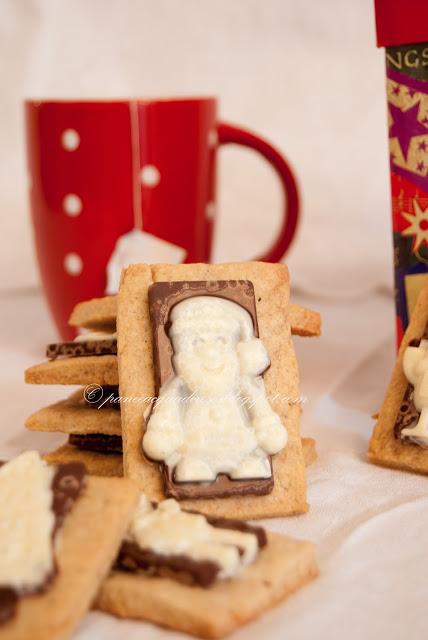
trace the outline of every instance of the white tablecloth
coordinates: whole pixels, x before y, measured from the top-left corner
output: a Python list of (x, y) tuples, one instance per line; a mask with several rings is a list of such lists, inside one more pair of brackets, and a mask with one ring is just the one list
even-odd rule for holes
[[(319, 578), (259, 620), (238, 631), (233, 637), (241, 640), (286, 638), (292, 640), (299, 638), (394, 639), (426, 638), (427, 628), (425, 607), (428, 597), (425, 544), (428, 528), (428, 478), (375, 467), (367, 463), (365, 456), (373, 422), (370, 416), (380, 406), (394, 360), (393, 302), (390, 295), (378, 290), (361, 297), (338, 302), (295, 295), (294, 300), (322, 311), (324, 323), (323, 337), (319, 339), (295, 339), (300, 366), (302, 394), (308, 397), (303, 416), (302, 433), (316, 438), (319, 460), (308, 469), (308, 500), (311, 508), (305, 516), (265, 521), (268, 529), (312, 540), (317, 544), (321, 574)], [(41, 296), (36, 292), (2, 295), (2, 311), (0, 388), (3, 417), (0, 441), (0, 458), (6, 458), (26, 448), (50, 449), (62, 440), (61, 436), (25, 432), (23, 422), (28, 414), (43, 405), (65, 396), (64, 387), (24, 386), (23, 368), (42, 359), (44, 345), (55, 335)], [(75, 637), (79, 640), (112, 640), (119, 637), (172, 640), (182, 636), (147, 624), (118, 620), (94, 611), (83, 620)]]

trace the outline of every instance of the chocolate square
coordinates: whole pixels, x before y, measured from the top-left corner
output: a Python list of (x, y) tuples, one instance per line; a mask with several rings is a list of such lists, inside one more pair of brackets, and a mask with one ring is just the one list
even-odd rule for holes
[[(253, 322), (255, 336), (259, 338), (254, 289), (252, 282), (245, 280), (218, 280), (214, 281), (184, 281), (158, 282), (151, 285), (148, 292), (150, 314), (153, 336), (153, 355), (155, 375), (156, 395), (158, 397), (161, 386), (174, 374), (172, 362), (173, 348), (168, 333), (170, 326), (169, 316), (172, 309), (176, 304), (186, 299), (197, 296), (212, 296), (226, 299), (241, 305), (250, 315)], [(213, 498), (249, 495), (266, 495), (272, 491), (274, 484), (273, 472), (270, 478), (237, 480), (231, 479), (225, 474), (219, 474), (214, 482), (175, 482), (173, 470), (161, 463), (164, 481), (165, 496), (177, 499)], [(272, 464), (270, 457), (271, 471)]]

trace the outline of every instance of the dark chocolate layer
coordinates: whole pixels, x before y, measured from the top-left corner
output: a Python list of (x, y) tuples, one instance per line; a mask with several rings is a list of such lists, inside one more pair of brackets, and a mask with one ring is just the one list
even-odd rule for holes
[[(159, 554), (150, 549), (142, 549), (134, 542), (124, 541), (122, 545), (115, 565), (120, 569), (133, 572), (144, 571), (152, 575), (164, 575), (180, 581), (190, 582), (206, 588), (212, 586), (216, 580), (221, 567), (213, 561), (197, 561), (183, 554), (177, 555), (165, 555)], [(259, 549), (265, 547), (267, 543), (266, 531), (261, 527), (253, 526), (244, 521), (234, 520), (204, 516), (211, 525), (218, 528), (229, 529), (256, 535)], [(199, 513), (194, 511), (188, 511), (192, 513)]]
[(409, 439), (406, 437), (401, 435), (402, 430), (409, 427), (416, 422), (419, 418), (420, 413), (417, 410), (413, 401), (414, 388), (410, 383), (406, 389), (402, 402), (399, 409), (394, 427), (394, 434), (396, 438), (400, 438), (405, 441)]
[(133, 572), (139, 571), (143, 571), (147, 572), (151, 575), (168, 575), (176, 579), (185, 580), (186, 576), (190, 581), (203, 587), (211, 586), (215, 581), (221, 567), (217, 563), (210, 561), (196, 561), (191, 558), (184, 555), (161, 555), (149, 549), (142, 549), (135, 543), (126, 541), (122, 544), (117, 561), (117, 564), (120, 569)]
[(105, 340), (89, 340), (84, 342), (70, 341), (72, 342), (53, 343), (48, 345), (46, 351), (46, 355), (48, 359), (55, 359), (60, 356), (69, 357), (76, 357), (100, 355), (117, 355), (117, 339), (107, 339)]
[(69, 434), (69, 443), (81, 449), (86, 450), (99, 452), (107, 454), (112, 453), (116, 454), (118, 453), (122, 453), (122, 437), (117, 435), (110, 435), (100, 434)]
[(236, 530), (245, 533), (250, 533), (256, 536), (259, 548), (264, 548), (267, 544), (267, 537), (265, 529), (263, 527), (249, 524), (245, 521), (241, 520), (230, 519), (211, 516), (205, 516), (208, 523), (215, 527), (219, 528)]
[[(52, 538), (52, 545), (54, 545), (54, 539), (56, 534), (62, 525), (66, 516), (70, 511), (83, 490), (85, 485), (86, 470), (84, 465), (76, 462), (58, 465), (52, 483), (53, 500), (52, 503), (52, 510), (55, 516), (55, 523)], [(6, 586), (0, 586), (0, 625), (6, 623), (16, 615), (19, 600), (23, 597), (38, 593), (42, 593), (47, 590), (54, 579), (56, 572), (54, 568), (54, 572), (50, 575), (39, 585), (35, 588), (30, 590), (26, 589), (19, 590)]]
[(12, 618), (15, 614), (19, 598), (19, 596), (14, 589), (7, 587), (0, 587), (0, 625), (4, 624)]
[(232, 480), (226, 474), (219, 474), (214, 482), (181, 482), (179, 483), (174, 481), (174, 471), (165, 465), (162, 465), (165, 495), (169, 498), (174, 498), (178, 500), (189, 499), (216, 498), (222, 498), (232, 496), (259, 495), (266, 495), (270, 493), (274, 486), (274, 482), (273, 473), (269, 478), (255, 479)]

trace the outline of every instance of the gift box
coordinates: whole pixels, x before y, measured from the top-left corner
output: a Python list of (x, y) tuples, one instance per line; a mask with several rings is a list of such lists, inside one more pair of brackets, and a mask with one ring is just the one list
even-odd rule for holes
[(419, 292), (428, 275), (428, 2), (424, 0), (375, 0), (377, 37), (378, 47), (385, 47), (391, 185), (397, 325), (397, 343), (400, 344), (404, 332), (407, 326)]

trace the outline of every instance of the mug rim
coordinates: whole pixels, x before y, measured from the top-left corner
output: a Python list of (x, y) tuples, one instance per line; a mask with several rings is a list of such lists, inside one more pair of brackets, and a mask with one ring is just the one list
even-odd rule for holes
[(26, 106), (30, 106), (61, 105), (83, 105), (128, 104), (131, 102), (136, 102), (143, 105), (158, 103), (218, 103), (218, 97), (211, 95), (202, 95), (198, 96), (180, 96), (164, 97), (160, 96), (151, 98), (151, 97), (144, 98), (134, 97), (112, 98), (32, 98), (26, 97), (23, 101)]

